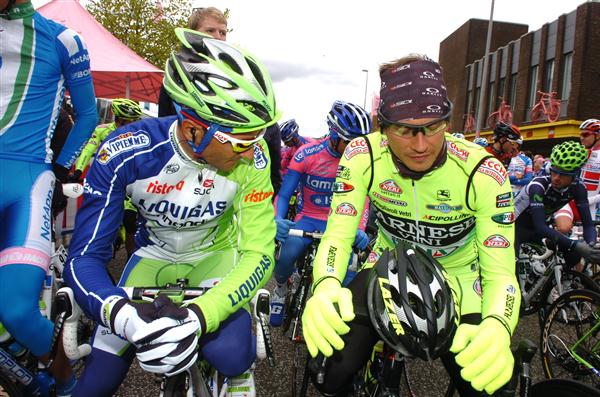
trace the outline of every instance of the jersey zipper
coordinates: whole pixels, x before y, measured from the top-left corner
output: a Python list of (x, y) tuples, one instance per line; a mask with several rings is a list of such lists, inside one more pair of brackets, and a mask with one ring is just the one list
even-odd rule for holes
[(414, 180), (412, 180), (413, 193), (414, 205), (415, 212), (416, 230), (416, 243), (418, 244), (420, 240), (420, 236), (419, 217), (419, 211), (417, 197), (416, 185)]

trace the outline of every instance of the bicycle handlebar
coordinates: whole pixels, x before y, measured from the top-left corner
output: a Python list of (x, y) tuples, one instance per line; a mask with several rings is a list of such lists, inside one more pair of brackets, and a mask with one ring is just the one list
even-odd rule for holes
[(83, 194), (83, 190), (84, 190), (82, 185), (78, 183), (64, 183), (66, 184), (62, 184), (62, 191), (64, 196), (71, 198), (78, 198)]
[(321, 239), (324, 234), (323, 232), (310, 232), (298, 229), (289, 229), (289, 236), (301, 237), (305, 237), (315, 239)]
[(66, 306), (64, 309), (66, 313), (66, 319), (64, 322), (62, 338), (64, 350), (67, 357), (72, 360), (77, 360), (90, 354), (92, 349), (90, 345), (86, 343), (81, 345), (78, 344), (77, 332), (78, 330), (78, 321), (82, 314), (82, 311), (74, 299), (74, 294), (71, 288), (67, 287), (63, 287), (57, 291), (57, 300), (63, 299)]

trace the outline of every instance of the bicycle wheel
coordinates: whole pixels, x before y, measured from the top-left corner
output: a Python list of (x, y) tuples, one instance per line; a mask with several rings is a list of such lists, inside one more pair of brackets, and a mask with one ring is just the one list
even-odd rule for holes
[(556, 122), (558, 119), (560, 115), (560, 104), (561, 103), (552, 101), (549, 106), (548, 112), (547, 114), (547, 118), (549, 122)]
[(581, 396), (590, 397), (600, 397), (600, 392), (596, 389), (580, 382), (566, 379), (547, 379), (532, 385), (530, 397), (583, 397)]
[(553, 303), (543, 325), (541, 339), (541, 356), (543, 369), (546, 377), (550, 379), (559, 378), (570, 379), (583, 382), (596, 388), (600, 387), (600, 378), (597, 374), (600, 369), (600, 351), (598, 351), (600, 340), (600, 293), (588, 290), (575, 290), (566, 293)]
[[(600, 287), (588, 276), (582, 273), (568, 269), (563, 269), (562, 272), (561, 281), (563, 293), (573, 290), (582, 289), (591, 290), (600, 293)], [(556, 284), (556, 280), (553, 276), (543, 288), (540, 297), (541, 301), (537, 307), (541, 309), (540, 314), (542, 316), (541, 320), (550, 309), (550, 305), (560, 297)]]
[(534, 106), (531, 111), (531, 121), (533, 122), (541, 120), (542, 118), (543, 113), (541, 108), (538, 103), (538, 105)]

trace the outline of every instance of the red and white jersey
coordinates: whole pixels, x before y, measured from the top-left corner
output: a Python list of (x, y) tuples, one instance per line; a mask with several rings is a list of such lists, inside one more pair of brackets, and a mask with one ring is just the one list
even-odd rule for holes
[[(598, 195), (600, 192), (600, 149), (592, 149), (590, 152), (589, 158), (586, 164), (582, 168), (580, 176), (580, 179), (585, 186), (588, 193), (588, 198)], [(595, 203), (591, 204), (594, 201), (590, 201), (590, 209), (593, 219), (595, 219), (596, 207)]]

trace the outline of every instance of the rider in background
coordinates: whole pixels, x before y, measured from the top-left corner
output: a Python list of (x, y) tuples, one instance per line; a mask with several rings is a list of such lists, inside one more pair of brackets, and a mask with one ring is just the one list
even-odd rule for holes
[[(135, 356), (144, 370), (171, 375), (181, 372), (195, 363), (198, 353), (229, 380), (228, 396), (237, 396), (254, 385), (251, 367), (256, 357), (255, 339), (252, 333), (252, 319), (246, 308), (256, 291), (266, 284), (272, 272), (275, 232), (268, 152), (263, 137), (266, 128), (279, 119), (269, 74), (260, 61), (246, 51), (192, 30), (177, 28), (174, 33), (181, 43), (181, 51), (171, 54), (165, 66), (164, 87), (177, 105), (177, 116), (145, 119), (121, 127), (107, 137), (87, 175), (83, 203), (78, 212), (64, 277), (85, 313), (99, 324), (95, 333), (92, 352), (75, 391), (74, 396), (109, 396), (115, 393)], [(123, 204), (126, 194), (130, 196), (140, 219), (136, 240), (137, 249), (126, 265), (117, 288), (111, 281), (106, 267), (112, 256), (112, 245), (123, 215)], [(190, 286), (213, 287), (184, 308), (177, 308), (167, 299), (150, 305), (131, 302), (120, 286), (162, 286), (187, 277)], [(214, 81), (237, 81), (226, 88)]]
[(489, 153), (493, 155), (508, 169), (511, 159), (518, 154), (518, 143), (522, 138), (519, 130), (515, 125), (502, 122), (498, 122), (495, 127), (492, 139), (493, 143), (485, 148)]
[[(52, 342), (53, 324), (40, 314), (39, 295), (51, 260), (52, 220), (51, 207), (54, 188), (61, 189), (61, 184), (67, 181), (69, 170), (97, 122), (96, 106), (88, 53), (84, 39), (71, 29), (45, 18), (35, 11), (30, 0), (0, 0), (1, 65), (0, 70), (0, 251), (0, 321), (13, 337), (43, 362), (48, 362)], [(50, 143), (66, 88), (68, 89), (75, 112), (75, 122), (57, 159), (53, 163)], [(68, 394), (76, 381), (60, 345), (59, 352), (49, 370), (57, 381), (59, 395)]]
[(282, 123), (280, 128), (281, 134), (281, 139), (285, 146), (281, 151), (281, 172), (283, 177), (285, 177), (290, 163), (297, 149), (301, 146), (308, 143), (316, 142), (316, 140), (299, 135), (299, 127), (294, 118)]
[[(593, 248), (596, 240), (596, 231), (590, 215), (587, 194), (585, 187), (578, 177), (581, 168), (587, 160), (587, 151), (582, 144), (572, 141), (567, 141), (555, 146), (552, 150), (550, 158), (551, 160), (550, 175), (534, 178), (515, 199), (515, 216), (516, 220), (515, 241), (515, 254), (519, 254), (520, 245), (524, 242), (534, 242), (541, 243), (543, 238), (549, 239), (551, 243), (557, 244), (559, 249), (563, 252), (567, 265), (572, 266), (576, 265), (582, 257), (595, 263), (600, 262), (600, 250)], [(570, 201), (573, 199), (581, 217), (584, 241), (573, 240), (549, 226), (552, 221), (552, 215)]]
[[(533, 178), (532, 160), (521, 151), (518, 151), (518, 154), (511, 159), (509, 166), (507, 169), (511, 184), (514, 198)], [(517, 142), (519, 149), (522, 144), (522, 140), (520, 138)]]
[[(294, 271), (294, 263), (306, 249), (313, 239), (289, 236), (289, 229), (293, 228), (311, 232), (316, 231), (323, 232), (327, 224), (333, 192), (346, 190), (349, 184), (335, 184), (337, 170), (341, 155), (348, 145), (359, 153), (362, 149), (352, 139), (366, 135), (371, 131), (371, 120), (369, 114), (359, 106), (348, 102), (335, 101), (327, 117), (330, 134), (329, 139), (303, 145), (297, 150), (289, 167), (276, 203), (277, 240), (284, 242), (274, 272), (277, 286), (271, 299), (271, 324), (276, 327), (282, 324), (284, 313), (284, 303), (288, 290), (288, 279)], [(295, 222), (284, 218), (292, 194), (301, 185), (302, 200), (299, 204)], [(364, 231), (369, 213), (363, 215), (364, 225), (356, 232), (354, 243), (359, 249), (364, 249), (368, 243), (368, 238)], [(348, 213), (355, 211), (351, 203), (347, 209)]]
[(486, 147), (488, 146), (488, 142), (486, 138), (482, 137), (478, 137), (473, 140), (473, 144), (474, 143), (481, 146), (485, 148)]

